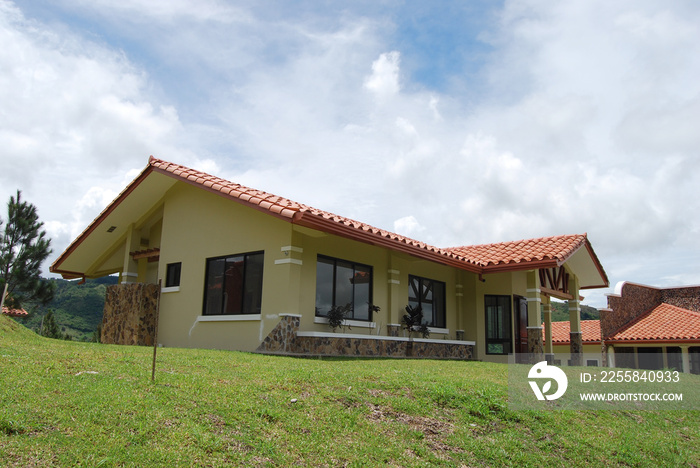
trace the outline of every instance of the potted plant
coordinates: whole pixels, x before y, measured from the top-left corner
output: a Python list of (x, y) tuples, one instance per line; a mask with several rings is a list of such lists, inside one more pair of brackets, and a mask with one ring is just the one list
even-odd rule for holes
[(351, 309), (351, 305), (349, 303), (343, 306), (333, 306), (329, 311), (326, 316), (328, 320), (328, 323), (334, 333), (338, 327), (346, 327), (345, 320)]
[(426, 323), (423, 322), (422, 306), (413, 307), (408, 305), (405, 307), (406, 313), (402, 318), (402, 324), (407, 331), (409, 336), (409, 341), (407, 345), (406, 356), (413, 356), (413, 333), (419, 333), (424, 338), (428, 338), (430, 334), (430, 330)]

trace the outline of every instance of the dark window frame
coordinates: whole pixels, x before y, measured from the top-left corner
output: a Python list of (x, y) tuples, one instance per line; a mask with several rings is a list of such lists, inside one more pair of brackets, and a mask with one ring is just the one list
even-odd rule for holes
[[(353, 320), (365, 322), (372, 322), (372, 311), (369, 306), (373, 303), (373, 285), (374, 281), (373, 266), (365, 264), (359, 262), (355, 262), (326, 255), (318, 254), (316, 263), (317, 267), (316, 290), (317, 297), (319, 284), (318, 279), (318, 265), (320, 260), (324, 260), (327, 263), (332, 261), (333, 267), (332, 292), (331, 291), (332, 301), (331, 307), (335, 307), (345, 305), (336, 303), (337, 276), (338, 262), (351, 266), (353, 270), (353, 277), (356, 273), (356, 267), (361, 267), (369, 270), (369, 287), (367, 309), (368, 307), (367, 319), (355, 317), (355, 306), (354, 302), (355, 290), (355, 284), (353, 284), (352, 300), (350, 314), (346, 318), (349, 320)], [(320, 317), (326, 317), (328, 311), (320, 311), (316, 303), (315, 312), (315, 316)]]
[[(485, 332), (486, 354), (491, 355), (507, 355), (512, 353), (513, 345), (513, 319), (512, 296), (508, 295), (484, 295), (484, 302), (485, 326)], [(503, 324), (507, 323), (507, 336), (489, 337), (495, 333), (490, 333), (489, 326), (495, 322), (498, 331), (504, 331)], [(500, 316), (494, 316), (492, 321), (490, 315), (490, 307), (506, 307), (507, 311), (504, 318), (504, 312), (500, 311)], [(502, 346), (502, 352), (490, 352), (490, 345), (498, 346)], [(489, 303), (494, 299), (495, 303)]]
[(692, 346), (688, 348), (689, 360), (689, 366), (690, 364), (689, 372), (692, 374), (700, 374), (700, 347), (696, 346)]
[(182, 262), (174, 262), (166, 265), (166, 270), (165, 287), (180, 287), (181, 273)]
[[(423, 310), (423, 323), (426, 323), (429, 327), (440, 328), (446, 328), (446, 282), (409, 274), (408, 279), (408, 303), (413, 307), (420, 305)], [(431, 316), (429, 320), (426, 316), (426, 312), (427, 308), (422, 305), (430, 303)], [(414, 283), (416, 281), (421, 285), (421, 291), (416, 291)], [(435, 285), (440, 285), (441, 289), (441, 294), (436, 294), (436, 289)], [(432, 293), (432, 299), (423, 298), (428, 292)], [(424, 289), (425, 283), (429, 284), (427, 291)]]
[[(251, 252), (239, 253), (215, 257), (211, 257), (206, 259), (205, 273), (204, 278), (204, 293), (202, 315), (207, 316), (244, 315), (260, 315), (262, 310), (245, 310), (246, 288), (246, 284), (248, 269), (248, 263), (249, 257), (261, 255), (261, 267), (259, 289), (257, 292), (258, 306), (261, 309), (263, 284), (264, 282), (264, 251), (253, 251)], [(208, 295), (208, 289), (210, 270), (215, 261), (232, 259), (238, 257), (243, 257), (244, 266), (243, 269), (243, 281), (240, 288), (241, 292), (240, 313), (236, 314), (228, 313), (224, 310), (227, 302), (222, 300), (219, 313), (207, 313), (208, 301), (215, 298)], [(225, 278), (225, 269), (222, 277), (221, 288), (222, 291), (226, 289)]]

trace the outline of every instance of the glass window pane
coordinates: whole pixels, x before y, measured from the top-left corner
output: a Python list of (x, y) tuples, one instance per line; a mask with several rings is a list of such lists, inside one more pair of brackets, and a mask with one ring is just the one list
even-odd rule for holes
[(262, 287), (263, 279), (263, 264), (264, 256), (261, 252), (257, 254), (251, 254), (246, 256), (245, 273), (245, 287), (242, 313), (253, 314), (261, 314)]
[(333, 283), (334, 261), (332, 260), (319, 257), (317, 261), (316, 286), (316, 300), (315, 304), (316, 310), (316, 315), (322, 316), (326, 316), (333, 304)]
[(433, 282), (433, 293), (434, 317), (433, 326), (440, 328), (445, 328), (445, 284), (441, 282)]
[(422, 279), (422, 289), (421, 296), (423, 302), (432, 302), (433, 298), (433, 292), (432, 288), (433, 284), (433, 281), (425, 279)]
[(207, 276), (205, 298), (204, 314), (209, 315), (222, 314), (223, 290), (223, 279), (224, 275), (225, 259), (214, 259), (207, 262)]
[(359, 320), (369, 320), (369, 304), (371, 301), (370, 295), (371, 287), (371, 271), (370, 267), (356, 265), (353, 280), (354, 287), (353, 306), (353, 318)]
[(167, 264), (166, 269), (166, 282), (165, 287), (175, 287), (180, 285), (181, 266), (181, 262), (175, 263)]
[(433, 304), (429, 302), (424, 302), (421, 304), (422, 308), (423, 318), (422, 322), (428, 324), (426, 325), (432, 326), (433, 320)]
[(487, 353), (490, 354), (504, 354), (504, 348), (503, 344), (497, 343), (491, 343), (487, 345)]
[(421, 290), (420, 279), (416, 277), (409, 276), (409, 301), (419, 302), (421, 295)]
[(347, 303), (352, 305), (353, 299), (353, 279), (354, 273), (352, 264), (346, 262), (338, 261), (336, 262), (335, 285), (335, 306), (345, 306)]
[(225, 281), (224, 290), (224, 314), (241, 314), (244, 279), (244, 256), (237, 256), (235, 257), (230, 257), (226, 259)]

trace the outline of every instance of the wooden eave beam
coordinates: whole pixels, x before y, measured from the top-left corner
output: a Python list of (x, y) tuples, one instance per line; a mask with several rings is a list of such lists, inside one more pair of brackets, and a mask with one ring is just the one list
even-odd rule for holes
[(565, 293), (561, 291), (555, 290), (545, 287), (540, 286), (541, 294), (553, 297), (564, 300), (573, 300), (574, 296), (568, 293)]
[(142, 250), (138, 251), (130, 252), (130, 254), (134, 260), (137, 260), (145, 258), (151, 261), (156, 261), (159, 259), (160, 249), (158, 248), (151, 248), (153, 249)]

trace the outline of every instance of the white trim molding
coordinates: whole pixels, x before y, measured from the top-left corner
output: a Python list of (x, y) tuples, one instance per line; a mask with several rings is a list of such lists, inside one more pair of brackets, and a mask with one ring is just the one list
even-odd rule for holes
[(196, 322), (225, 322), (248, 321), (262, 321), (261, 314), (240, 314), (238, 315), (220, 315), (202, 316), (198, 316)]
[(274, 262), (276, 265), (283, 264), (290, 264), (303, 265), (303, 264), (302, 260), (293, 258), (286, 258), (282, 259), (279, 259)]
[[(367, 328), (372, 329), (376, 328), (376, 322), (370, 322), (354, 320), (350, 320), (346, 319), (343, 323), (344, 326), (347, 326), (361, 328)], [(314, 323), (321, 324), (329, 324), (327, 317), (322, 317), (314, 316)]]
[(284, 252), (292, 252), (303, 253), (303, 248), (289, 245), (291, 246), (285, 246), (281, 247), (281, 251)]
[[(296, 336), (303, 337), (330, 338), (340, 338), (363, 339), (377, 340), (398, 341), (409, 341), (409, 338), (405, 337), (394, 337), (390, 336), (368, 335), (352, 334), (342, 333), (313, 332), (298, 332)], [(415, 338), (410, 341), (429, 343), (436, 343), (466, 345), (474, 346), (476, 342), (472, 341), (446, 340), (440, 339), (429, 339)]]
[(161, 293), (163, 294), (179, 292), (180, 290), (180, 286), (174, 286), (170, 287), (162, 287), (161, 289)]

